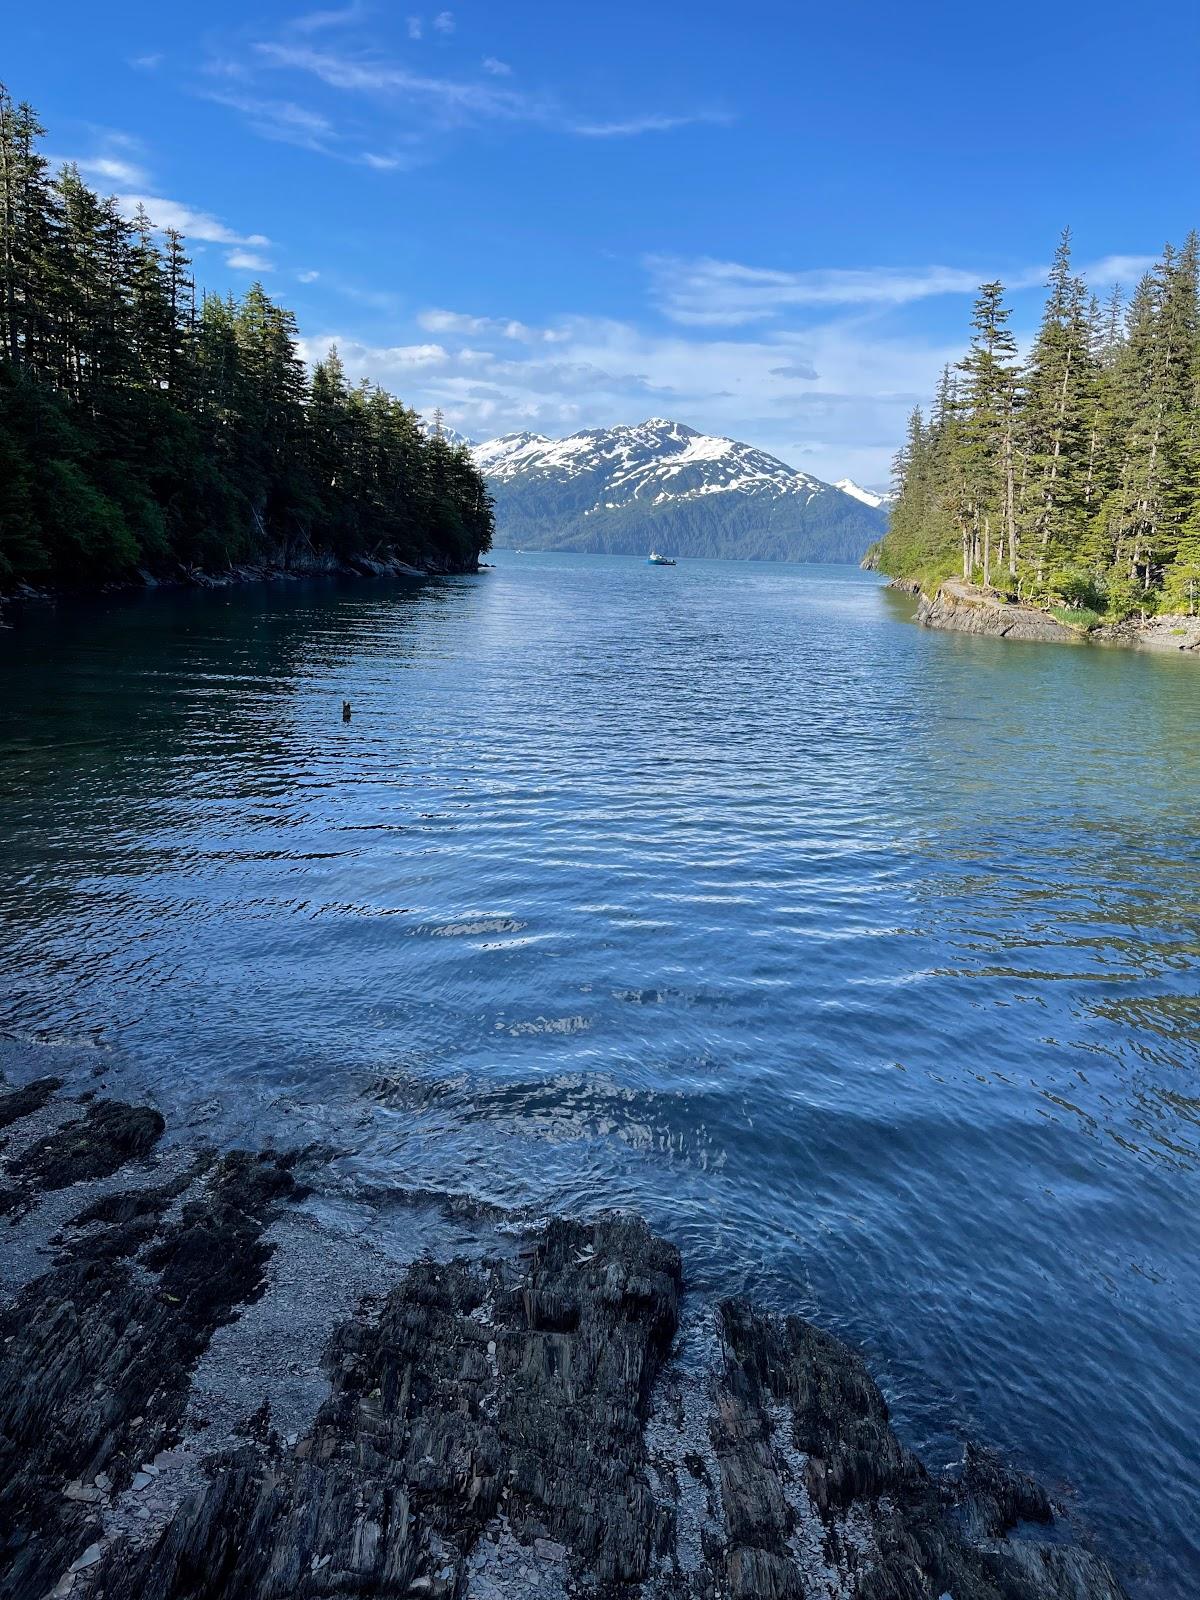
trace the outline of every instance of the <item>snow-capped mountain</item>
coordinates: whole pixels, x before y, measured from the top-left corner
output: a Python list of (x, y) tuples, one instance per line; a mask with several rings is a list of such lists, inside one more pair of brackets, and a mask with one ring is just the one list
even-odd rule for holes
[(844, 478), (836, 483), (835, 487), (874, 509), (889, 507), (894, 503), (896, 496), (893, 491), (878, 491), (863, 487), (850, 478)]
[(438, 424), (433, 420), (423, 415), (418, 418), (418, 426), (427, 437), (439, 435), (452, 447), (463, 446), (474, 449), (474, 442), (466, 435), (444, 423)]
[(886, 527), (886, 513), (879, 506), (791, 467), (754, 446), (701, 433), (675, 421), (657, 418), (639, 424), (588, 430), (557, 440), (528, 432), (505, 435), (474, 447), (473, 455), (496, 501), (496, 544), (637, 554), (653, 546), (673, 554), (809, 561), (857, 561)]

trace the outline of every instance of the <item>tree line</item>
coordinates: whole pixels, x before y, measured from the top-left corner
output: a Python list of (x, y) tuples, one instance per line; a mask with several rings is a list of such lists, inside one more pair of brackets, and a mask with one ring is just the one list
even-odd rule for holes
[(898, 493), (888, 533), (876, 551), (881, 570), (932, 586), (956, 573), (1013, 597), (1068, 611), (1084, 620), (1178, 611), (1194, 614), (1200, 597), (1200, 307), (1196, 234), (1179, 249), (1168, 247), (1125, 302), (1119, 289), (1102, 305), (1072, 266), (1069, 230), (1055, 252), (1041, 324), (1027, 359), (1020, 362), (1002, 282), (984, 283), (974, 304), (971, 345), (961, 362), (945, 370), (929, 417), (915, 409), (894, 468)]
[(297, 566), (391, 556), (447, 570), (470, 570), (491, 544), (491, 499), (466, 450), (425, 432), (417, 414), (370, 382), (349, 384), (335, 349), (309, 374), (300, 357), (294, 316), (254, 284), (242, 299), (197, 292), (183, 238), (174, 229), (157, 234), (144, 210), (127, 219), (115, 199), (93, 193), (70, 164), (53, 174), (37, 145), (45, 133), (30, 105), (16, 105), (0, 84), (0, 584), (94, 585), (145, 571), (157, 576), (258, 561)]

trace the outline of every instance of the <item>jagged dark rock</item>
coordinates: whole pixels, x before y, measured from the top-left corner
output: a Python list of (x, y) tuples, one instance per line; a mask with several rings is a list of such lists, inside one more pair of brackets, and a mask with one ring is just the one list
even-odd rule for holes
[(62, 1085), (62, 1080), (54, 1077), (42, 1077), (25, 1086), (0, 1094), (0, 1129), (6, 1128), (16, 1121), (32, 1114), (43, 1107), (50, 1098)]
[(148, 1106), (132, 1106), (120, 1101), (99, 1101), (86, 1107), (83, 1119), (69, 1123), (41, 1139), (14, 1160), (11, 1169), (22, 1181), (36, 1189), (59, 1189), (73, 1183), (111, 1175), (127, 1162), (146, 1156), (165, 1130), (165, 1121), (159, 1112)]
[[(501, 1510), (506, 1532), (528, 1546), (559, 1544), (602, 1589), (621, 1589), (648, 1577), (653, 1550), (667, 1531), (644, 1472), (643, 1428), (650, 1390), (674, 1336), (680, 1280), (679, 1255), (638, 1221), (625, 1219), (594, 1225), (552, 1222), (524, 1268), (418, 1262), (388, 1297), (377, 1320), (349, 1324), (333, 1341), (327, 1358), (332, 1391), (311, 1432), (281, 1465), (241, 1452), (224, 1460), (209, 1490), (182, 1508), (158, 1545), (137, 1559), (114, 1548), (102, 1580), (112, 1600), (166, 1600), (197, 1593), (216, 1600), (284, 1593), (302, 1597), (347, 1592), (451, 1597), (463, 1592), (469, 1555)], [(199, 1581), (196, 1552), (205, 1552), (209, 1567)]]
[[(554, 1222), (480, 1259), (418, 1260), (337, 1324), (324, 1353), (327, 1396), (300, 1431), (283, 1437), (271, 1391), (259, 1392), (187, 1486), (155, 1500), (155, 1484), (201, 1459), (205, 1419), (187, 1408), (199, 1362), (217, 1358), (220, 1330), (266, 1293), (271, 1229), (302, 1194), (291, 1155), (204, 1152), (145, 1173), (162, 1121), (146, 1108), (101, 1101), (54, 1133), (27, 1140), (7, 1163), (36, 1215), (76, 1160), (81, 1207), (53, 1236), (54, 1262), (0, 1312), (0, 1589), (14, 1600), (318, 1600), (346, 1594), (390, 1600), (566, 1600), (569, 1595), (678, 1600), (1122, 1600), (1105, 1563), (1072, 1545), (1027, 1536), (1056, 1514), (1035, 1481), (974, 1446), (955, 1484), (936, 1483), (892, 1430), (885, 1401), (858, 1353), (805, 1320), (768, 1315), (739, 1299), (688, 1321), (708, 1352), (700, 1367), (676, 1359), (683, 1273), (678, 1252), (634, 1217)], [(310, 1285), (271, 1272), (269, 1293), (301, 1300)], [(56, 1091), (37, 1085), (23, 1103), (33, 1125)]]
[[(99, 1201), (81, 1214), (57, 1264), (27, 1287), (0, 1316), (0, 1567), (6, 1570), (5, 1593), (18, 1600), (43, 1596), (100, 1531), (92, 1495), (81, 1492), (101, 1475), (118, 1492), (132, 1480), (140, 1464), (174, 1441), (180, 1427), (192, 1369), (215, 1329), (258, 1292), (270, 1246), (261, 1238), (279, 1203), (296, 1192), (296, 1182), (281, 1159), (235, 1152), (225, 1157), (175, 1221), (167, 1210), (183, 1189), (175, 1184)], [(86, 1118), (31, 1146), (14, 1164), (23, 1176), (48, 1188), (70, 1183), (69, 1158), (77, 1158), (79, 1179), (106, 1176), (122, 1162), (145, 1154), (163, 1130), (159, 1113), (114, 1102), (90, 1105)], [(63, 1493), (71, 1482), (81, 1485), (79, 1498)]]

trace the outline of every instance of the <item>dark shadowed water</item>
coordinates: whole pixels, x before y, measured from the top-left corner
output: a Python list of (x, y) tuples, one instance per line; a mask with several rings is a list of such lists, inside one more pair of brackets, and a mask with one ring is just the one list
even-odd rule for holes
[(168, 1112), (204, 1117), (231, 1137), (330, 1138), (365, 1195), (405, 1184), (464, 1191), (518, 1209), (638, 1207), (682, 1246), (692, 1282), (801, 1309), (863, 1345), (908, 1438), (945, 1463), (971, 1431), (1080, 1497), (1081, 1515), (1144, 1596), (1188, 1597), (1200, 1590), (1200, 806), (1200, 661), (962, 638), (915, 629), (910, 604), (855, 570), (702, 562), (656, 571), (632, 560), (499, 553), (495, 572), (423, 585), (365, 582), (146, 597), (24, 615), (0, 640), (0, 1028), (21, 1037), (90, 1039), (135, 1061)]

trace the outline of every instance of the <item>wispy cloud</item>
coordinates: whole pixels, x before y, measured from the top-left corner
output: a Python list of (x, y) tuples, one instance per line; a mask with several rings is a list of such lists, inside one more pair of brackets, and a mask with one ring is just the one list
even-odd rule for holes
[(570, 131), (584, 137), (600, 139), (629, 137), (654, 132), (668, 132), (685, 127), (701, 124), (726, 125), (734, 120), (730, 113), (707, 111), (683, 114), (649, 113), (611, 121), (587, 122), (575, 122), (570, 125)]
[(612, 118), (584, 116), (567, 110), (552, 94), (524, 91), (500, 81), (512, 76), (508, 64), (490, 56), (482, 63), (483, 78), (432, 75), (370, 52), (317, 48), (294, 37), (262, 41), (254, 46), (254, 57), (261, 66), (282, 72), (304, 73), (337, 90), (375, 97), (395, 119), (406, 118), (415, 131), (422, 117), (436, 116), (443, 127), (500, 120), (536, 124), (578, 137), (602, 140), (660, 133), (702, 124), (719, 125), (733, 121), (731, 112), (707, 109), (680, 113), (655, 111)]
[(246, 118), (252, 130), (267, 139), (330, 154), (339, 137), (329, 118), (293, 101), (257, 97), (236, 91), (212, 90), (204, 92), (201, 97), (236, 111)]
[(128, 65), (135, 70), (150, 72), (157, 70), (162, 64), (165, 56), (160, 52), (151, 52), (134, 57), (129, 60)]
[(315, 282), (319, 279), (321, 275), (319, 271), (314, 269), (306, 269), (297, 271), (296, 276), (299, 281), (304, 284), (310, 284)]
[(259, 60), (272, 67), (306, 72), (334, 89), (403, 97), (439, 108), (443, 113), (461, 117), (528, 119), (543, 116), (545, 111), (523, 94), (493, 85), (425, 75), (397, 63), (384, 62), (367, 56), (353, 56), (277, 42), (261, 42), (255, 47)]
[[(1000, 278), (1013, 293), (1044, 285), (1050, 268), (1045, 263), (1004, 271), (992, 266), (967, 269), (938, 265), (911, 267), (822, 268), (796, 271), (762, 268), (714, 258), (683, 259), (669, 256), (646, 257), (656, 304), (669, 319), (681, 325), (734, 327), (770, 321), (791, 311), (843, 307), (888, 309), (939, 296), (975, 294), (982, 283)], [(1112, 255), (1078, 269), (1090, 285), (1100, 287), (1117, 282), (1133, 283), (1153, 264), (1150, 256)]]
[(433, 19), (433, 26), (435, 30), (445, 35), (454, 33), (456, 25), (454, 15), (450, 10), (443, 10), (435, 15)]
[(308, 34), (348, 26), (362, 20), (366, 13), (365, 6), (356, 3), (342, 8), (315, 11), (293, 19), (289, 25), (296, 32)]
[(411, 15), (406, 18), (407, 33), (410, 40), (419, 41), (423, 36), (423, 23), (420, 16)]
[(657, 306), (675, 323), (697, 326), (735, 326), (768, 320), (794, 308), (850, 306), (897, 306), (933, 296), (972, 293), (983, 279), (977, 271), (938, 266), (909, 269), (883, 268), (814, 269), (795, 272), (754, 267), (712, 258), (688, 260), (667, 256), (647, 257)]

